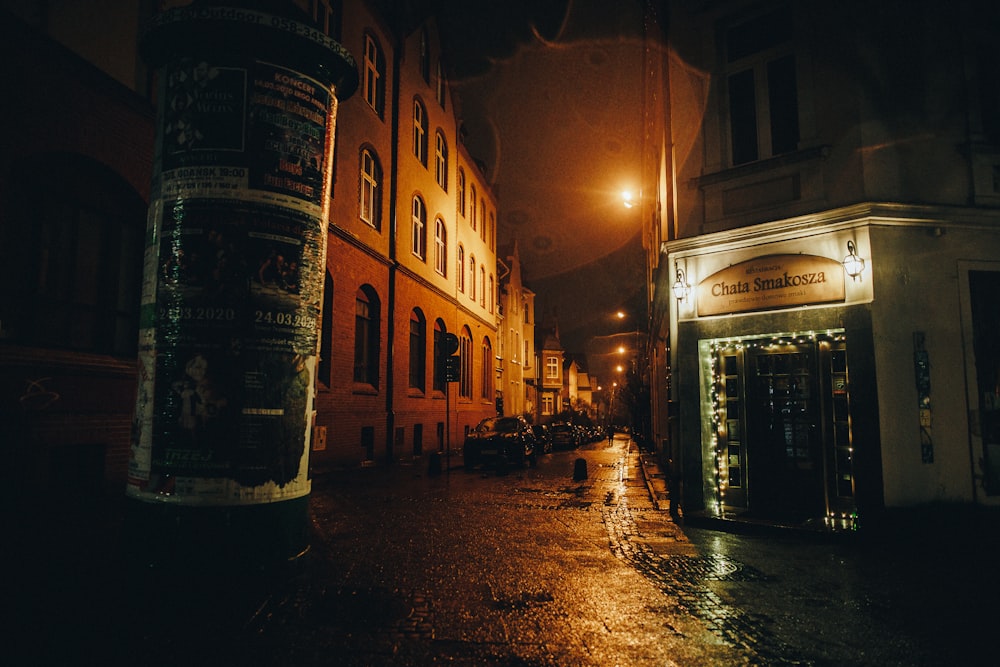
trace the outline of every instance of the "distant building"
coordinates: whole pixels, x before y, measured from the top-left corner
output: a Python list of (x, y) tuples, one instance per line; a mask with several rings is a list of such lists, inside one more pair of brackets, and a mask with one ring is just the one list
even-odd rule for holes
[(536, 390), (536, 423), (545, 424), (553, 420), (555, 416), (565, 408), (564, 401), (569, 401), (564, 389), (564, 371), (565, 352), (559, 339), (557, 325), (553, 324), (537, 328), (537, 373), (535, 386)]
[(593, 390), (591, 384), (591, 379), (583, 360), (572, 355), (567, 355), (564, 365), (563, 377), (564, 381), (563, 395), (568, 399), (568, 408), (576, 412), (596, 419), (596, 407), (593, 402)]
[(500, 343), (498, 355), (497, 395), (498, 411), (505, 415), (519, 415), (534, 419), (535, 409), (533, 386), (537, 369), (534, 346), (535, 342), (534, 292), (523, 285), (518, 247), (515, 240), (508, 249), (499, 250), (497, 259), (499, 283), (498, 339)]

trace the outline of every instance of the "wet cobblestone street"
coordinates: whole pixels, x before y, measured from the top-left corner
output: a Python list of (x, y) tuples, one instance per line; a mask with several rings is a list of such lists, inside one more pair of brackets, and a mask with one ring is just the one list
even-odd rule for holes
[[(978, 574), (988, 571), (992, 550), (968, 548), (974, 543), (918, 533), (919, 541), (866, 543), (788, 535), (740, 535), (676, 524), (649, 494), (634, 448), (622, 438), (541, 457), (537, 467), (499, 473), (454, 467), (440, 475), (430, 475), (425, 460), (383, 468), (330, 471), (317, 475), (310, 501), (313, 547), (291, 572), (278, 575), (137, 572), (122, 565), (114, 525), (74, 542), (75, 549), (45, 549), (50, 561), (34, 560), (13, 589), (19, 614), (12, 628), (14, 664), (363, 665), (631, 666), (636, 665), (927, 665), (991, 663), (991, 618), (977, 610), (998, 588)], [(587, 478), (573, 478), (576, 459), (586, 460)]]

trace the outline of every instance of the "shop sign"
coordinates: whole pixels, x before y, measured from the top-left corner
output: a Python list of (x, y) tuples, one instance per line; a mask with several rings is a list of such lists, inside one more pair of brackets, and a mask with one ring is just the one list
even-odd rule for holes
[(815, 255), (783, 254), (760, 257), (725, 268), (700, 282), (697, 289), (697, 312), (699, 316), (705, 316), (845, 301), (845, 280), (843, 266), (836, 260)]

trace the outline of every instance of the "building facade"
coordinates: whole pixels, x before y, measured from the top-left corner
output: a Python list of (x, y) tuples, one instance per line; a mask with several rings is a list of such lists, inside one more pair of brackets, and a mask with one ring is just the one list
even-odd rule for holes
[(558, 335), (558, 325), (546, 325), (536, 329), (537, 341), (537, 375), (535, 383), (536, 411), (535, 423), (546, 424), (552, 421), (564, 408), (564, 399), (568, 400), (564, 390), (564, 376), (565, 352)]
[(674, 427), (664, 452), (674, 462), (678, 496), (685, 512), (852, 529), (885, 515), (886, 510), (932, 503), (998, 505), (997, 318), (988, 296), (1000, 281), (1000, 124), (995, 50), (987, 28), (1000, 18), (989, 3), (961, 2), (945, 13), (931, 2), (840, 4), (727, 2), (671, 5), (669, 78), (674, 194), (672, 217), (660, 245), (654, 303), (654, 332), (670, 354), (654, 370), (660, 395), (654, 414)]
[(88, 40), (76, 29), (90, 14), (74, 2), (43, 11), (40, 3), (0, 3), (0, 26), (6, 57), (0, 66), (9, 95), (4, 104), (9, 130), (0, 146), (0, 440), (9, 458), (4, 485), (22, 509), (28, 499), (70, 497), (81, 502), (124, 486), (136, 392), (136, 356), (143, 240), (153, 155), (153, 108), (149, 100), (147, 71), (135, 56), (139, 29), (152, 10), (152, 3), (121, 3), (103, 20), (102, 41)]
[[(361, 83), (358, 93), (339, 108), (334, 193), (331, 206), (322, 342), (312, 461), (317, 466), (386, 462), (460, 448), (465, 433), (485, 416), (496, 414), (497, 294), (495, 237), (498, 203), (487, 179), (460, 140), (460, 122), (448, 84), (440, 42), (433, 20), (418, 19), (400, 7), (376, 7), (362, 1), (344, 5), (339, 40), (358, 59)], [(445, 340), (449, 333), (458, 336), (461, 374), (458, 383), (444, 380)]]
[[(126, 477), (135, 415), (140, 288), (154, 149), (153, 78), (138, 54), (143, 28), (156, 13), (189, 3), (163, 0), (136, 3), (114, 0), (100, 3), (1, 3), (4, 42), (12, 57), (2, 65), (6, 81), (19, 92), (5, 104), (16, 130), (0, 146), (0, 295), (0, 418), (16, 465), (10, 467), (12, 493), (25, 488), (74, 494), (121, 489)], [(448, 86), (445, 63), (434, 23), (405, 3), (296, 1), (274, 5), (320, 27), (356, 57), (363, 87), (339, 108), (326, 251), (327, 260), (310, 459), (317, 465), (355, 465), (396, 460), (460, 446), (465, 431), (496, 409), (498, 275), (495, 243), (499, 204), (486, 176), (462, 144), (460, 119)], [(442, 364), (449, 333), (459, 337), (461, 380), (446, 383)]]
[(507, 249), (502, 249), (498, 255), (499, 300), (498, 323), (498, 337), (500, 344), (497, 381), (498, 413), (505, 415), (520, 415), (533, 420), (535, 403), (529, 391), (533, 386), (537, 369), (534, 346), (535, 342), (534, 292), (523, 284), (519, 252), (516, 241)]

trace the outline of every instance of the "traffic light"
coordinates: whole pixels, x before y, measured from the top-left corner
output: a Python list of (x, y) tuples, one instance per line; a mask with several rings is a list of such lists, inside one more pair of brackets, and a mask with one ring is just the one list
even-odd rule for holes
[(457, 355), (445, 357), (445, 380), (448, 382), (458, 382), (460, 378), (460, 363), (461, 357)]

